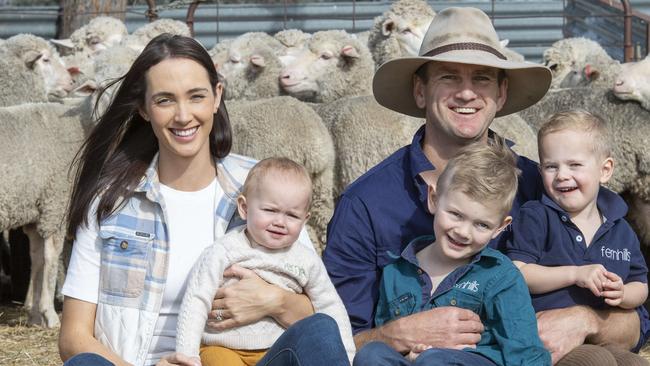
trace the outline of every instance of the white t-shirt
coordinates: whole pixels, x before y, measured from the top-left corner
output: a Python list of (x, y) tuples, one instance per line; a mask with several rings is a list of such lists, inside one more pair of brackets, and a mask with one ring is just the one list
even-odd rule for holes
[[(193, 192), (178, 191), (161, 184), (161, 192), (166, 206), (167, 224), (169, 235), (169, 267), (160, 314), (156, 324), (146, 364), (155, 364), (162, 356), (175, 351), (175, 341), (177, 318), (189, 274), (195, 262), (205, 248), (215, 242), (214, 229), (215, 195), (221, 196), (223, 192), (216, 179), (206, 188)], [(78, 230), (65, 282), (62, 291), (64, 295), (97, 304), (99, 290), (100, 256), (102, 241), (98, 234), (99, 230), (93, 208), (89, 217), (88, 227), (83, 227)]]

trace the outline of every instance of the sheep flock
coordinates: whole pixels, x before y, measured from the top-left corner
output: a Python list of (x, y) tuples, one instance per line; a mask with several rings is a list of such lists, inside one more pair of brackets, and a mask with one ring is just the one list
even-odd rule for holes
[[(326, 229), (337, 197), (348, 184), (400, 147), (411, 142), (413, 134), (425, 121), (395, 113), (380, 106), (372, 96), (371, 83), (374, 70), (389, 59), (415, 55), (435, 12), (424, 0), (397, 0), (386, 12), (375, 19), (372, 28), (363, 33), (351, 34), (341, 30), (324, 30), (310, 34), (293, 28), (273, 35), (255, 32), (220, 42), (208, 51), (225, 83), (224, 99), (230, 114), (234, 137), (233, 152), (261, 159), (274, 155), (286, 156), (305, 165), (314, 183), (314, 201), (307, 229), (317, 250), (321, 251), (326, 243)], [(67, 40), (48, 40), (24, 33), (0, 41), (0, 75), (5, 87), (0, 90), (0, 120), (6, 133), (0, 136), (2, 178), (0, 184), (0, 230), (22, 228), (30, 239), (31, 275), (25, 307), (29, 310), (29, 323), (52, 327), (59, 325), (54, 305), (61, 252), (64, 246), (63, 223), (71, 188), (68, 169), (96, 117), (91, 113), (96, 105), (101, 112), (110, 100), (110, 91), (98, 102), (94, 97), (106, 81), (123, 75), (150, 39), (164, 32), (189, 36), (189, 29), (184, 23), (167, 19), (156, 20), (129, 34), (121, 21), (108, 17), (98, 17), (74, 32)], [(544, 52), (543, 61), (553, 72), (552, 88), (544, 99), (527, 110), (494, 120), (492, 130), (515, 143), (513, 150), (537, 160), (536, 132), (544, 118), (564, 108), (580, 107), (597, 113), (610, 123), (615, 134), (617, 168), (609, 187), (623, 195), (630, 207), (629, 217), (643, 245), (650, 246), (650, 83), (650, 59), (624, 65), (613, 59), (596, 43), (582, 37), (559, 40)], [(502, 40), (503, 52), (513, 59), (523, 60), (522, 56), (507, 48), (507, 40)]]

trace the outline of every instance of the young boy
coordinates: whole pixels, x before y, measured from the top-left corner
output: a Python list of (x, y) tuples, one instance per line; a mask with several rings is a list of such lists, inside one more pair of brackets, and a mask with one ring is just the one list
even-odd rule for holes
[[(202, 366), (219, 365), (255, 365), (263, 356), (285, 329), (271, 318), (265, 318), (255, 323), (217, 332), (205, 327), (208, 313), (217, 289), (223, 285), (223, 271), (233, 264), (253, 270), (266, 282), (309, 296), (315, 311), (329, 315), (336, 320), (349, 358), (353, 358), (355, 349), (347, 313), (325, 270), (323, 263), (316, 253), (300, 245), (294, 245), (302, 228), (309, 216), (308, 212), (311, 200), (311, 180), (304, 167), (287, 158), (270, 158), (258, 162), (250, 171), (237, 201), (238, 211), (242, 219), (247, 220), (246, 228), (228, 234), (204, 251), (191, 274), (178, 318), (176, 351), (192, 357), (200, 356)], [(224, 312), (217, 310), (217, 320), (228, 317)]]
[(433, 224), (434, 236), (425, 236), (412, 240), (394, 263), (384, 266), (375, 318), (377, 327), (403, 316), (443, 306), (455, 306), (470, 310), (478, 314), (485, 328), (477, 347), (460, 350), (433, 348), (427, 345), (418, 345), (405, 357), (384, 343), (372, 342), (361, 348), (354, 361), (354, 365), (425, 365), (429, 364), (442, 365), (550, 365), (551, 359), (538, 337), (536, 320), (525, 283), (520, 273), (507, 257), (486, 245), (512, 221), (508, 214), (516, 192), (518, 171), (514, 155), (502, 142), (496, 141), (493, 145), (475, 144), (467, 147), (450, 160), (438, 179), (436, 193), (429, 188), (429, 210), (435, 213)]
[[(615, 306), (625, 309), (633, 309), (643, 304), (647, 296), (647, 268), (640, 250), (638, 239), (624, 218), (628, 208), (617, 194), (601, 186), (609, 180), (614, 169), (608, 128), (602, 119), (585, 111), (571, 111), (554, 114), (540, 129), (538, 135), (540, 167), (545, 193), (541, 200), (528, 202), (522, 206), (512, 228), (512, 238), (507, 245), (507, 254), (520, 269), (528, 285), (536, 312), (579, 305), (601, 308)], [(597, 350), (591, 346), (589, 354), (601, 364), (604, 357), (613, 361), (611, 352), (619, 365), (647, 364), (639, 356), (627, 351), (610, 348)]]

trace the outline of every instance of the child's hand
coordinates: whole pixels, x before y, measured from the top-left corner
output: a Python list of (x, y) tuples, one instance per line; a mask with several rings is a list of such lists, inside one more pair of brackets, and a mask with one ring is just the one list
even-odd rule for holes
[(423, 344), (416, 344), (406, 356), (407, 359), (412, 362), (424, 351), (428, 349), (432, 348), (432, 346)]
[(594, 295), (599, 297), (602, 296), (603, 284), (607, 279), (606, 275), (608, 271), (600, 264), (578, 266), (575, 273), (576, 279), (576, 285), (580, 287), (589, 289)]
[(616, 274), (612, 272), (607, 272), (606, 274), (607, 280), (603, 284), (603, 297), (605, 297), (605, 301), (608, 305), (612, 306), (616, 306), (620, 305), (624, 298), (624, 285), (622, 279)]

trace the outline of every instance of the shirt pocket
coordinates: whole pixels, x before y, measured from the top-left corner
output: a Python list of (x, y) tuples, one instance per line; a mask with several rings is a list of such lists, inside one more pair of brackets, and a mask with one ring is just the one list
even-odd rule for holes
[(456, 289), (452, 289), (443, 295), (435, 298), (434, 303), (436, 307), (449, 306), (453, 306), (469, 310), (475, 313), (480, 315), (480, 311), (482, 306), (483, 300), (481, 296)]
[(394, 319), (404, 316), (412, 314), (415, 310), (416, 305), (416, 301), (415, 296), (411, 293), (404, 293), (388, 303), (388, 308), (390, 312), (390, 317)]
[(143, 292), (148, 263), (149, 254), (153, 239), (153, 234), (139, 232), (127, 233), (122, 230), (118, 232), (111, 230), (99, 230), (102, 243), (100, 281), (100, 291), (108, 295), (131, 298), (139, 297)]

